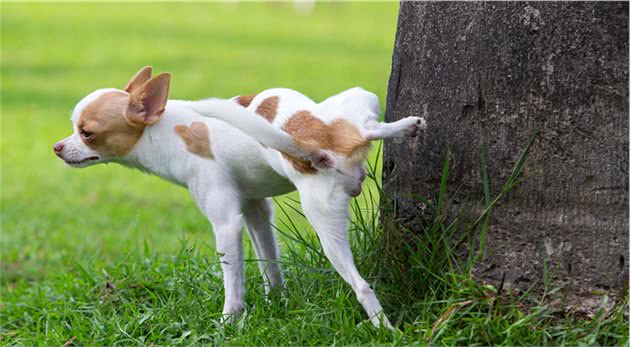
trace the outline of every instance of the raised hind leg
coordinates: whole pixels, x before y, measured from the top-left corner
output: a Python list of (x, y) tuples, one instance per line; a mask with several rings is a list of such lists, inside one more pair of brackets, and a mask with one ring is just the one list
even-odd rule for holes
[(392, 138), (396, 137), (417, 136), (421, 130), (426, 129), (426, 121), (420, 117), (407, 117), (395, 122), (389, 123), (378, 122), (373, 120), (368, 121), (365, 125), (363, 133), (367, 140), (376, 140)]

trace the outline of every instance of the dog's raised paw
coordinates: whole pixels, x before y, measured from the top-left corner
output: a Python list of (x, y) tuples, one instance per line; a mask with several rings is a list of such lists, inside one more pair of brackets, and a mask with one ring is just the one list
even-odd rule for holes
[(419, 135), (420, 131), (425, 129), (427, 128), (427, 124), (425, 119), (421, 117), (408, 117), (404, 119), (408, 123), (406, 128), (404, 132), (404, 135), (410, 137), (415, 137)]

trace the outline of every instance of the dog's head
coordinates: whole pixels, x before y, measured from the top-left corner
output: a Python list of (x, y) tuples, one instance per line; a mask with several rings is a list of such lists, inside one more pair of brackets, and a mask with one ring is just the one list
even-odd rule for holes
[(56, 155), (72, 167), (86, 167), (94, 164), (111, 161), (124, 156), (129, 153), (142, 135), (145, 126), (153, 124), (159, 121), (164, 111), (168, 96), (170, 78), (170, 74), (164, 73), (151, 77), (152, 67), (144, 67), (131, 79), (123, 89), (110, 88), (97, 90), (84, 97), (75, 107), (71, 116), (74, 134), (56, 143), (53, 148)]

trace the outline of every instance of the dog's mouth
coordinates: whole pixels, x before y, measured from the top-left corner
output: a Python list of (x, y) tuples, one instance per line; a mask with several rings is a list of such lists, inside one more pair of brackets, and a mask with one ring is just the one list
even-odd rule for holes
[(100, 160), (100, 157), (96, 156), (92, 156), (79, 160), (68, 160), (64, 159), (64, 160), (66, 164), (74, 167), (81, 166), (89, 162)]

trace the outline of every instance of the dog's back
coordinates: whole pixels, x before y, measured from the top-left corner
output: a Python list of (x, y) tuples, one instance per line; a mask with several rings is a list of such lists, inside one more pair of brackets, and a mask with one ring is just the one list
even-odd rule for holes
[[(316, 103), (306, 96), (294, 90), (282, 88), (272, 88), (253, 95), (238, 96), (231, 99), (235, 102), (265, 119), (276, 128), (290, 135), (293, 140), (310, 149), (327, 151), (337, 159), (343, 162), (336, 165), (346, 168), (354, 167), (365, 159), (369, 146), (369, 142), (362, 134), (363, 127), (368, 120), (376, 120), (379, 114), (378, 97), (360, 88), (353, 88), (331, 97), (320, 103)], [(283, 153), (284, 159), (288, 161), (295, 170), (303, 174), (316, 174), (318, 170), (308, 161)]]
[(380, 113), (379, 101), (376, 95), (359, 87), (355, 87), (330, 97), (319, 103), (316, 103), (308, 97), (297, 91), (285, 88), (274, 88), (265, 90), (257, 94), (237, 96), (231, 99), (237, 103), (261, 116), (279, 128), (282, 128), (285, 123), (297, 113), (301, 111), (309, 111), (317, 118), (327, 124), (343, 119), (353, 124), (360, 130), (368, 120), (376, 120)]

